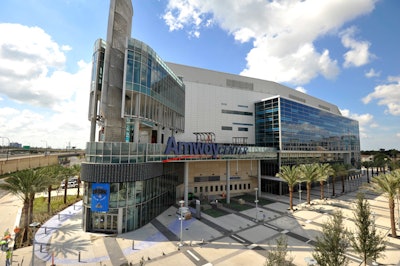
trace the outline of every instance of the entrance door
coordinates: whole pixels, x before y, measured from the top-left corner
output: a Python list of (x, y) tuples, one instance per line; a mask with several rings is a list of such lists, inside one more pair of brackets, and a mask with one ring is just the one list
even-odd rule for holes
[(93, 231), (108, 232), (117, 232), (118, 216), (117, 214), (96, 213), (92, 213), (92, 219)]

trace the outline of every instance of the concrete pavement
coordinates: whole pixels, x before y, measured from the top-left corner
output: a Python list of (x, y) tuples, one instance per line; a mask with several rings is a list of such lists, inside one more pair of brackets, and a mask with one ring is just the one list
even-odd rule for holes
[[(45, 223), (36, 233), (35, 258), (35, 265), (51, 265), (53, 256), (55, 265), (141, 265), (164, 265), (264, 265), (267, 251), (275, 243), (275, 239), (283, 234), (287, 236), (289, 254), (296, 266), (311, 263), (315, 237), (322, 231), (322, 226), (334, 210), (341, 209), (345, 217), (345, 224), (350, 229), (354, 229), (352, 209), (357, 192), (355, 184), (352, 191), (335, 198), (319, 201), (319, 187), (313, 188), (312, 193), (313, 205), (307, 206), (303, 203), (297, 205), (298, 210), (292, 213), (288, 211), (288, 197), (264, 194), (261, 197), (273, 199), (274, 203), (252, 208), (241, 212), (224, 209), (230, 214), (215, 218), (202, 213), (202, 218), (183, 221), (183, 247), (178, 246), (180, 234), (180, 222), (176, 215), (176, 207), (171, 207), (150, 223), (135, 231), (115, 236), (82, 232), (82, 203), (80, 202), (68, 208)], [(376, 226), (381, 233), (387, 235), (390, 230), (389, 216), (387, 199), (367, 192), (366, 196), (375, 215)], [(400, 240), (387, 237), (386, 257), (378, 260), (381, 265), (400, 265)], [(32, 247), (14, 250), (13, 265), (29, 265), (32, 254)], [(10, 194), (0, 200), (0, 213), (8, 206), (10, 215), (15, 215), (7, 222), (14, 226), (19, 206), (15, 204)], [(361, 265), (357, 255), (349, 253), (350, 265)], [(256, 213), (263, 221), (255, 222)], [(298, 194), (293, 203), (300, 203)], [(340, 188), (340, 182), (336, 182), (337, 192)], [(5, 255), (1, 253), (1, 261)]]

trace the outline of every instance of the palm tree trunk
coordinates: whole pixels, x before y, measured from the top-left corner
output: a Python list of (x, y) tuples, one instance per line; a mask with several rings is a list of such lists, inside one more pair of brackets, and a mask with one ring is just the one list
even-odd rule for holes
[(47, 210), (50, 215), (51, 209), (51, 194), (52, 186), (50, 186), (52, 185), (48, 186), (48, 195), (47, 206)]
[(341, 176), (342, 186), (342, 195), (345, 191), (345, 177), (343, 176)]
[(29, 223), (29, 202), (28, 198), (25, 198), (23, 204), (24, 219), (23, 226), (24, 230), (22, 238), (22, 242), (25, 242), (28, 238)]
[(29, 198), (29, 212), (30, 210), (29, 217), (29, 223), (30, 225), (33, 221), (33, 215), (34, 213), (33, 208), (34, 204), (33, 206), (35, 196), (35, 192), (31, 192), (33, 193), (30, 193)]
[(289, 185), (289, 206), (290, 210), (294, 211), (293, 210), (293, 187), (290, 187)]
[(77, 197), (78, 199), (80, 195), (80, 191), (81, 181), (80, 176), (78, 176), (78, 182), (77, 193)]
[(397, 238), (396, 230), (395, 219), (394, 210), (395, 212), (395, 205), (394, 198), (389, 198), (389, 203), (390, 217), (391, 229), (392, 233), (392, 237)]
[(367, 183), (370, 183), (369, 176), (369, 168), (367, 168)]
[(307, 182), (306, 184), (307, 188), (307, 204), (310, 204), (311, 192), (311, 182)]
[(67, 200), (67, 196), (68, 182), (68, 178), (66, 178), (64, 182), (65, 182), (64, 185), (64, 204), (66, 204)]
[(320, 181), (320, 199), (323, 200), (324, 198), (324, 182), (322, 181)]
[(335, 194), (335, 184), (336, 178), (334, 175), (332, 178), (332, 195), (334, 198)]

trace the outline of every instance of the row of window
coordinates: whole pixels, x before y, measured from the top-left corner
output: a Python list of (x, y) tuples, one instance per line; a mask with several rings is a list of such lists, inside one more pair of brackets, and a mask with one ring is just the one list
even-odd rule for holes
[[(195, 186), (194, 189), (194, 193), (200, 193), (219, 192), (223, 192), (227, 190), (227, 185), (211, 185), (209, 186)], [(243, 190), (250, 190), (251, 188), (251, 184), (249, 183), (240, 183), (238, 184), (231, 184), (230, 187), (230, 191)]]
[[(229, 126), (221, 126), (221, 130), (232, 131), (233, 129), (233, 127)], [(248, 132), (248, 128), (240, 127), (238, 127), (238, 131), (244, 132)]]

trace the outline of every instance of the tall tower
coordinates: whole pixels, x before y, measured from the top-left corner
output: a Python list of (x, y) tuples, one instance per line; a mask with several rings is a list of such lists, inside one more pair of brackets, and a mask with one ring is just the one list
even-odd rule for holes
[(125, 131), (125, 122), (121, 115), (122, 101), (122, 93), (124, 78), (124, 64), (127, 41), (131, 35), (131, 31), (133, 12), (133, 8), (131, 0), (111, 0), (110, 5), (106, 45), (104, 60), (104, 72), (101, 91), (100, 108), (100, 119), (104, 126), (104, 132), (103, 141), (116, 142), (120, 142), (124, 141)]

